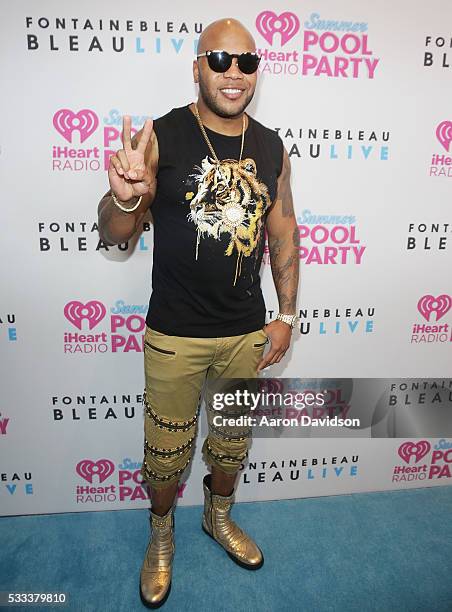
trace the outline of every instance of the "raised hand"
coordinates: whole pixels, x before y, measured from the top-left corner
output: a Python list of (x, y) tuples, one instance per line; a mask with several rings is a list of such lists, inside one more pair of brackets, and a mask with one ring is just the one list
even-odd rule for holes
[(115, 194), (118, 199), (125, 202), (135, 197), (138, 197), (151, 191), (155, 184), (155, 175), (146, 164), (145, 159), (145, 151), (153, 133), (153, 120), (147, 119), (142, 129), (142, 132), (137, 142), (137, 147), (133, 150), (131, 139), (131, 117), (126, 115), (123, 118), (123, 127), (122, 140), (124, 148), (119, 150), (110, 159), (108, 174), (111, 189)]

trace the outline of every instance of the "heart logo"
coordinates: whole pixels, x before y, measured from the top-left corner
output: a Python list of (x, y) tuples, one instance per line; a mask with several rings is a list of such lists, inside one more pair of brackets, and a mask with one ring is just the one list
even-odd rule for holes
[(90, 483), (93, 483), (93, 476), (97, 475), (99, 479), (99, 483), (101, 483), (107, 479), (114, 471), (114, 463), (107, 459), (101, 459), (96, 462), (86, 459), (84, 459), (77, 464), (76, 469), (77, 474)]
[(450, 144), (452, 140), (452, 121), (443, 121), (437, 126), (436, 131), (436, 136), (438, 140), (448, 153), (450, 148)]
[(275, 33), (279, 33), (281, 40), (281, 46), (283, 46), (299, 31), (300, 23), (297, 15), (291, 12), (283, 12), (278, 16), (272, 11), (267, 10), (260, 13), (256, 19), (256, 27), (258, 31), (269, 44), (272, 45)]
[(258, 389), (260, 393), (264, 393), (268, 394), (273, 393), (282, 393), (284, 390), (284, 385), (281, 379), (265, 378), (261, 378), (263, 379), (258, 379)]
[(64, 308), (64, 314), (67, 320), (68, 320), (76, 327), (80, 330), (82, 329), (82, 323), (84, 319), (88, 319), (89, 328), (91, 331), (105, 316), (106, 312), (106, 308), (101, 302), (92, 300), (84, 304), (78, 301), (72, 301), (66, 304)]
[(417, 305), (418, 310), (427, 321), (430, 321), (430, 316), (434, 311), (436, 314), (436, 321), (442, 318), (450, 309), (452, 305), (452, 300), (451, 296), (444, 294), (437, 296), (436, 298), (432, 295), (427, 294), (421, 297)]
[(95, 131), (99, 124), (99, 120), (96, 114), (92, 111), (88, 109), (84, 109), (76, 113), (69, 109), (60, 109), (53, 115), (53, 124), (55, 128), (68, 142), (72, 143), (72, 134), (74, 131), (78, 131), (80, 135), (80, 142), (82, 143)]
[(411, 457), (415, 457), (415, 463), (419, 462), (430, 450), (431, 446), (429, 442), (425, 440), (414, 442), (405, 442), (399, 447), (398, 452), (399, 456), (409, 465)]

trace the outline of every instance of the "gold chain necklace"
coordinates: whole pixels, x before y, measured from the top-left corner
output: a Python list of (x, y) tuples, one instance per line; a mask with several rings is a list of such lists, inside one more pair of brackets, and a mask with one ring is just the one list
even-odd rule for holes
[[(221, 211), (223, 224), (230, 233), (232, 238), (236, 238), (237, 227), (241, 225), (246, 213), (242, 204), (238, 201), (237, 190), (229, 188), (227, 188), (230, 201), (219, 204)], [(194, 103), (194, 113), (198, 122), (201, 132), (206, 142), (219, 171), (221, 166), (221, 162), (218, 158), (212, 145), (208, 137), (198, 111), (197, 104)], [(245, 113), (242, 116), (242, 129), (240, 154), (238, 164), (241, 163), (244, 145), (245, 127)], [(242, 252), (238, 252), (234, 281), (235, 286), (238, 275), (241, 273), (241, 266)], [(197, 232), (196, 255), (196, 260), (198, 257), (198, 250), (201, 234), (199, 226)], [(235, 160), (226, 160), (231, 161), (235, 162)]]
[[(220, 164), (220, 160), (219, 160), (211, 143), (208, 137), (201, 119), (199, 113), (196, 102), (194, 105), (195, 115), (204, 138), (214, 159), (217, 164)], [(240, 155), (238, 162), (239, 163), (241, 162), (242, 158), (244, 144), (245, 128), (245, 113), (242, 116), (242, 133)]]

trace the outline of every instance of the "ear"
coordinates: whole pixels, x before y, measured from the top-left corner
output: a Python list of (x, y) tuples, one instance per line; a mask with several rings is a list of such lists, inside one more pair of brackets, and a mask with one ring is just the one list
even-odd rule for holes
[(199, 83), (199, 68), (197, 60), (194, 60), (193, 63), (193, 73), (194, 83)]

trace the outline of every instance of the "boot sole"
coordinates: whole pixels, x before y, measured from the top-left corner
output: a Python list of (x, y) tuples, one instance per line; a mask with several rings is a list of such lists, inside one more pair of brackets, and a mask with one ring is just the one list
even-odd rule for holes
[(204, 524), (201, 524), (203, 531), (215, 542), (221, 547), (236, 564), (245, 569), (251, 570), (255, 570), (259, 569), (263, 566), (264, 562), (264, 556), (261, 550), (262, 558), (261, 563), (252, 565), (244, 563), (244, 562), (238, 559), (231, 553), (224, 548), (209, 532), (204, 526)]
[(161, 607), (166, 601), (170, 593), (172, 584), (172, 580), (169, 585), (168, 589), (165, 595), (160, 601), (155, 603), (155, 604), (148, 602), (144, 597), (141, 590), (141, 582), (139, 585), (139, 590), (141, 602), (142, 602), (144, 606), (150, 609), (155, 609)]

